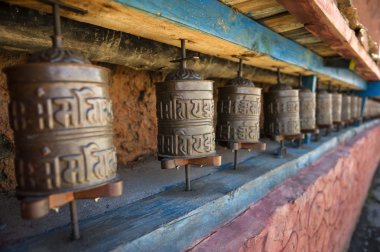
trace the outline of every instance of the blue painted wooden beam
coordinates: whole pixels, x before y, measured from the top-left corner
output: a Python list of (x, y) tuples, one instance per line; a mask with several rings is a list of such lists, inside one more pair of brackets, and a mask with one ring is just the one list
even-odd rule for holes
[(356, 92), (356, 94), (362, 97), (379, 97), (380, 95), (380, 81), (376, 81), (374, 82), (368, 82), (367, 84), (367, 88), (365, 90)]
[(114, 1), (161, 19), (168, 21), (175, 24), (217, 37), (246, 49), (248, 53), (262, 54), (270, 56), (272, 59), (282, 61), (314, 72), (318, 74), (325, 75), (348, 84), (358, 89), (366, 89), (366, 82), (360, 78), (357, 74), (349, 70), (324, 66), (323, 58), (300, 45), (276, 33), (248, 17), (242, 14), (237, 12), (216, 0), (114, 0)]
[(317, 86), (317, 76), (315, 75), (310, 75), (306, 76), (302, 76), (302, 80), (303, 86), (309, 89), (313, 92), (316, 92)]

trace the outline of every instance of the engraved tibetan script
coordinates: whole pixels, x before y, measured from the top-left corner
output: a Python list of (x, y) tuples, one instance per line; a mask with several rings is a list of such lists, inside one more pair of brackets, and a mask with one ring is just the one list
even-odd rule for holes
[(178, 96), (176, 96), (170, 99), (161, 100), (157, 105), (157, 114), (159, 120), (182, 120), (201, 119), (205, 119), (212, 118), (214, 113), (214, 101), (211, 99), (183, 99)]
[(61, 155), (44, 157), (39, 159), (24, 160), (23, 157), (18, 158), (17, 163), (18, 183), (21, 189), (25, 188), (50, 190), (54, 189), (58, 189), (62, 187), (76, 185), (85, 184), (99, 180), (103, 180), (112, 177), (116, 174), (117, 165), (115, 148), (113, 147), (102, 149), (95, 143), (90, 143), (87, 145), (81, 147), (81, 151), (77, 153), (62, 153)]

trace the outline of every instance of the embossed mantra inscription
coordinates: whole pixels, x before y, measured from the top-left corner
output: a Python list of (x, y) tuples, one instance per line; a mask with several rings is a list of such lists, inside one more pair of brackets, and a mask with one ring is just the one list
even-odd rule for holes
[(219, 96), (217, 109), (218, 113), (218, 119), (216, 131), (216, 137), (217, 141), (246, 142), (258, 142), (260, 133), (259, 121), (261, 106), (261, 89), (254, 87), (245, 87), (228, 86), (219, 88)]
[(332, 125), (333, 121), (332, 112), (332, 95), (325, 90), (323, 90), (318, 93), (317, 98), (317, 125), (320, 126), (325, 126)]
[(300, 134), (300, 128), (299, 105), (299, 97), (298, 90), (293, 90), (271, 90), (264, 95), (265, 109), (265, 125), (266, 134), (270, 136), (281, 135), (293, 135)]
[(316, 125), (316, 98), (315, 93), (311, 92), (311, 90), (306, 89), (302, 89), (299, 91), (300, 105), (300, 126), (301, 130), (311, 130), (315, 129)]
[(348, 94), (343, 94), (342, 97), (342, 121), (347, 122), (349, 122), (351, 119), (351, 96), (347, 95)]
[(332, 96), (332, 111), (333, 121), (334, 123), (338, 123), (342, 121), (342, 94), (337, 93), (333, 93)]
[[(69, 190), (77, 190), (101, 184), (116, 177), (116, 166), (117, 168), (115, 149), (112, 142), (112, 103), (109, 97), (108, 88), (108, 69), (82, 64), (79, 71), (71, 71), (70, 67), (58, 63), (53, 65), (45, 64), (32, 64), (17, 66), (6, 70), (9, 77), (9, 88), (11, 97), (10, 110), (11, 125), (15, 134), (16, 148), (16, 172), (18, 184), (21, 193), (30, 194), (41, 194)], [(29, 78), (25, 78), (19, 74), (25, 67), (29, 73)], [(60, 80), (59, 77), (66, 72), (65, 81)], [(51, 74), (38, 74), (42, 72)]]
[(215, 153), (215, 136), (213, 124), (214, 109), (213, 92), (213, 86), (212, 81), (200, 80), (172, 80), (161, 83), (158, 83), (156, 87), (157, 103), (158, 135), (158, 155), (161, 157), (180, 157), (185, 158), (198, 157), (210, 155)]
[(358, 97), (357, 97), (353, 95), (351, 97), (351, 119), (354, 120), (358, 119), (358, 110), (357, 105)]

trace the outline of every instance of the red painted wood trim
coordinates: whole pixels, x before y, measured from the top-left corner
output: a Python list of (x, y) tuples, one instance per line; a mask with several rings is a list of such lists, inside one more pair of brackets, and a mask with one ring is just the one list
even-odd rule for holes
[(356, 62), (356, 70), (361, 77), (365, 80), (380, 80), (380, 72), (379, 68), (362, 46), (357, 38), (340, 12), (333, 0), (276, 0), (281, 4), (293, 15), (297, 17), (299, 21), (305, 24), (305, 28), (317, 37), (318, 37), (331, 46), (340, 55), (345, 58), (354, 59)]

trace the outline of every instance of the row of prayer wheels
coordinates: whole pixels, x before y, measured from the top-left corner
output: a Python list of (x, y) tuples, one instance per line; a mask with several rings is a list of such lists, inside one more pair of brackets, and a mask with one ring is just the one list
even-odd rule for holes
[[(92, 64), (78, 53), (62, 48), (62, 40), (59, 17), (59, 4), (54, 1), (53, 6), (55, 25), (52, 48), (32, 55), (27, 63), (4, 69), (7, 76), (10, 96), (10, 121), (14, 131), (16, 148), (16, 176), (18, 185), (17, 194), (21, 202), (22, 216), (26, 218), (38, 218), (47, 214), (50, 209), (70, 202), (72, 212), (73, 234), (75, 239), (79, 239), (78, 220), (76, 214), (75, 199), (117, 196), (122, 193), (122, 186), (117, 179), (117, 166), (116, 153), (112, 138), (112, 103), (108, 91), (109, 70)], [(220, 88), (217, 109), (218, 117), (215, 134), (213, 122), (214, 114), (213, 81), (203, 80), (199, 74), (186, 67), (186, 61), (185, 40), (181, 40), (182, 57), (174, 61), (180, 63), (180, 67), (167, 75), (166, 80), (156, 85), (158, 130), (157, 143), (158, 158), (164, 162), (172, 160), (188, 164), (198, 163), (216, 155), (215, 143), (246, 144), (259, 143), (260, 136), (261, 90), (242, 76), (242, 58), (240, 62), (237, 77), (228, 82), (226, 86)], [(306, 88), (296, 90), (282, 83), (279, 78), (278, 85), (272, 86), (264, 96), (266, 133), (271, 136), (285, 135), (300, 135), (303, 130), (311, 130), (317, 127), (359, 119), (361, 107), (360, 97), (322, 91), (316, 95)], [(378, 114), (380, 107), (371, 101), (365, 114), (370, 117)], [(54, 198), (63, 196), (65, 200)]]
[(293, 89), (289, 86), (281, 83), (280, 78), (278, 84), (270, 88), (268, 92), (264, 94), (265, 107), (265, 131), (267, 136), (276, 136), (280, 135), (289, 136), (295, 136), (301, 133), (311, 133), (319, 128), (330, 128), (334, 125), (348, 124), (361, 118), (361, 111), (362, 101), (360, 97), (352, 95), (335, 92), (330, 93), (326, 90), (319, 90), (317, 94), (306, 88), (301, 85), (299, 89)]
[(364, 111), (364, 115), (363, 116), (365, 120), (370, 120), (368, 119), (376, 118), (380, 116), (380, 103), (372, 100), (368, 100), (367, 99), (366, 104)]

